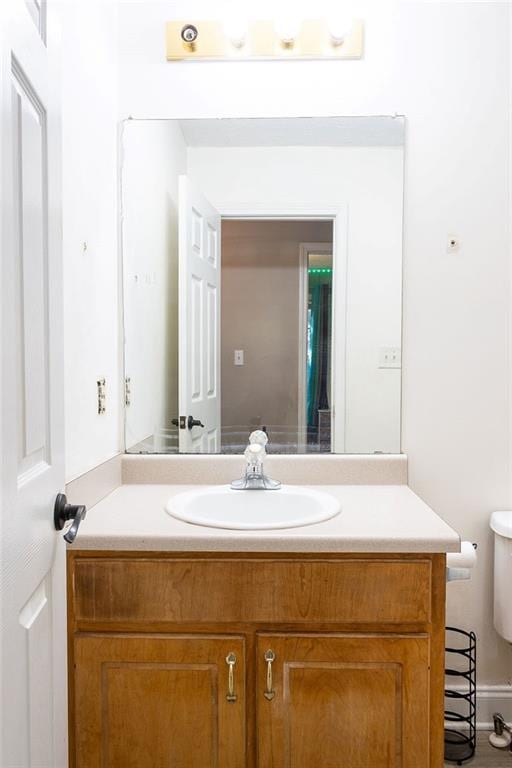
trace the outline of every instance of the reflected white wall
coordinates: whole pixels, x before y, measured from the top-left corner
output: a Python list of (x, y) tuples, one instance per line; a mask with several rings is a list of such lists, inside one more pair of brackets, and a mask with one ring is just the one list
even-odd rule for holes
[(188, 172), (214, 205), (219, 206), (226, 202), (236, 205), (256, 204), (285, 209), (295, 206), (315, 210), (347, 207), (347, 306), (345, 448), (347, 453), (400, 452), (400, 369), (383, 369), (378, 364), (381, 347), (401, 347), (402, 270), (403, 147), (188, 147)]

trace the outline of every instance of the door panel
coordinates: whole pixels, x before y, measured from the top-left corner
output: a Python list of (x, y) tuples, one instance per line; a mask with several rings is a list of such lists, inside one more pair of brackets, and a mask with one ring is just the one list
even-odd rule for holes
[(181, 416), (192, 416), (204, 425), (179, 430), (179, 447), (181, 452), (215, 452), (220, 450), (220, 227), (220, 215), (187, 177), (181, 176), (179, 191), (179, 275), (180, 285), (179, 318), (179, 412)]
[[(258, 640), (258, 765), (262, 768), (351, 768), (425, 768), (429, 765), (429, 706), (428, 683), (429, 641), (427, 636), (275, 635), (261, 635)], [(273, 699), (263, 696), (267, 680), (267, 664), (263, 656), (269, 648), (275, 653), (272, 671)]]
[(13, 61), (12, 80), (12, 100), (14, 167), (13, 173), (16, 221), (15, 246), (19, 257), (16, 261), (16, 282), (14, 289), (16, 297), (16, 346), (18, 353), (18, 380), (20, 387), (18, 422), (19, 431), (18, 440), (19, 450), (18, 485), (23, 485), (30, 477), (45, 471), (51, 462), (48, 429), (48, 330), (47, 315), (48, 295), (45, 232), (47, 215), (46, 204), (46, 117), (44, 108), (17, 62)]
[(28, 752), (30, 756), (30, 765), (41, 766), (52, 765), (53, 755), (52, 733), (53, 725), (53, 714), (51, 666), (50, 661), (52, 653), (52, 612), (50, 579), (46, 577), (38, 586), (20, 612), (19, 621), (24, 636), (22, 662), (27, 671), (28, 695), (27, 701), (28, 711), (28, 727), (29, 735)]
[(6, 0), (0, 4), (0, 79), (2, 214), (1, 219), (2, 255), (1, 290), (2, 402), (1, 429), (2, 452), (1, 475), (2, 513), (2, 661), (3, 737), (0, 759), (1, 766), (64, 766), (66, 760), (65, 617), (64, 542), (54, 529), (52, 516), (55, 497), (64, 484), (63, 375), (61, 221), (60, 64), (55, 12), (40, 2), (36, 13), (22, 0)]
[[(75, 710), (76, 767), (83, 768), (102, 766), (116, 768), (241, 768), (245, 765), (245, 675), (244, 641), (240, 637), (120, 636), (92, 636), (82, 635), (75, 640), (76, 684)], [(233, 671), (233, 690), (237, 700), (228, 702), (229, 684), (229, 668), (226, 659), (230, 653), (235, 653), (236, 661)]]

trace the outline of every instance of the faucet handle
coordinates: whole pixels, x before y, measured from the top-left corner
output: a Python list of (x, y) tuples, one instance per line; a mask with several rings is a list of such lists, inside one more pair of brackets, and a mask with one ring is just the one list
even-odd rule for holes
[(266, 454), (264, 446), (260, 444), (256, 443), (250, 443), (245, 450), (244, 455), (246, 459), (247, 465), (251, 465), (261, 469), (262, 464)]
[(255, 430), (250, 434), (249, 439), (249, 444), (256, 444), (260, 445), (264, 447), (268, 444), (268, 436), (264, 430)]
[(281, 483), (266, 476), (263, 472), (263, 462), (266, 456), (265, 446), (268, 439), (266, 433), (261, 430), (257, 430), (250, 434), (249, 444), (245, 450), (244, 455), (246, 462), (246, 468), (245, 477), (231, 482), (231, 489), (236, 490), (275, 490), (281, 488)]

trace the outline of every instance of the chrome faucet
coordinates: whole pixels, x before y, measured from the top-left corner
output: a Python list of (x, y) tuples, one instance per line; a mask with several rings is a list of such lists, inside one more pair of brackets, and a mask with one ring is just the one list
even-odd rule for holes
[(263, 462), (266, 455), (265, 447), (268, 441), (266, 433), (262, 430), (255, 430), (249, 437), (249, 443), (244, 453), (246, 461), (246, 468), (244, 477), (231, 483), (231, 488), (235, 490), (276, 490), (281, 487), (281, 483), (266, 476), (263, 470)]

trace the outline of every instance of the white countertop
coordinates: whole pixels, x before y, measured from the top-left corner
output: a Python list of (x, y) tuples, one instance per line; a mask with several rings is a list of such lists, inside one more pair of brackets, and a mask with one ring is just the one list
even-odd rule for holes
[(119, 487), (90, 509), (71, 548), (75, 550), (111, 550), (156, 551), (281, 552), (307, 553), (316, 552), (399, 553), (413, 552), (426, 553), (459, 552), (460, 546), (459, 535), (405, 485), (322, 485), (321, 490), (337, 497), (341, 504), (341, 514), (324, 522), (299, 528), (264, 531), (235, 531), (191, 525), (173, 518), (163, 509), (171, 496), (196, 487), (191, 485), (129, 484)]

